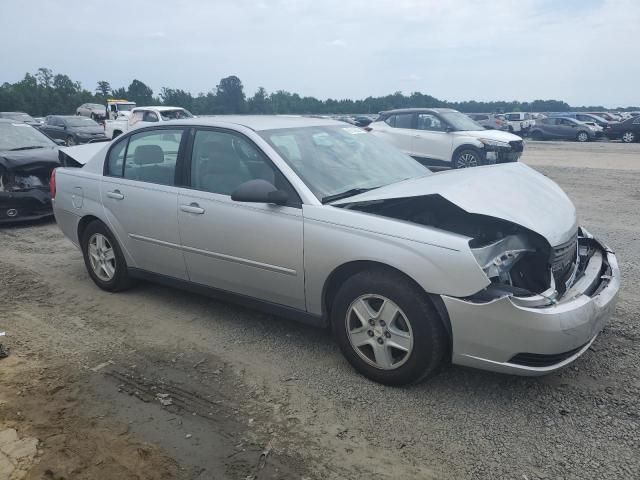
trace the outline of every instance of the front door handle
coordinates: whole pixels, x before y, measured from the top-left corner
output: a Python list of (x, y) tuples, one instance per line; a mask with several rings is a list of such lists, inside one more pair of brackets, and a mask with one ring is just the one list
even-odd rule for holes
[(180, 205), (180, 209), (185, 212), (194, 214), (198, 214), (200, 215), (205, 213), (205, 210), (198, 205), (197, 203), (193, 202), (191, 204), (187, 205)]
[(124, 199), (124, 196), (119, 190), (115, 189), (117, 190), (107, 192), (107, 197), (112, 198), (117, 200), (121, 200)]

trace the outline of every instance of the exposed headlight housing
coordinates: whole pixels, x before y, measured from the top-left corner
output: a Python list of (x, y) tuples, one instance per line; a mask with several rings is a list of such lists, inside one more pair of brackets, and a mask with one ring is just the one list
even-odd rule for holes
[(535, 250), (529, 243), (523, 234), (508, 235), (491, 243), (477, 248), (472, 248), (472, 251), (478, 263), (489, 279), (498, 279), (499, 283), (511, 284), (509, 273), (514, 264), (525, 254), (529, 252), (535, 252)]
[(508, 142), (499, 141), (497, 140), (480, 138), (479, 141), (486, 147), (508, 148), (510, 148), (510, 146)]

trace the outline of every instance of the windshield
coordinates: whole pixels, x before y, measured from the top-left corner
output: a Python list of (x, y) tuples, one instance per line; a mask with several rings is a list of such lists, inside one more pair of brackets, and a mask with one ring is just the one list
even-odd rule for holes
[(35, 124), (35, 120), (29, 115), (25, 113), (3, 113), (0, 117), (18, 121), (23, 122), (34, 122)]
[(167, 121), (170, 120), (182, 119), (193, 118), (193, 115), (189, 111), (182, 109), (178, 109), (174, 110), (164, 110), (159, 112), (161, 115), (163, 120)]
[(48, 147), (55, 146), (55, 143), (38, 130), (33, 127), (23, 123), (16, 124), (5, 122), (0, 122), (0, 151), (20, 149), (31, 147), (43, 148)]
[(117, 104), (117, 109), (120, 111), (131, 111), (137, 105), (133, 104)]
[(466, 115), (459, 112), (445, 112), (439, 114), (457, 131), (483, 131), (485, 127), (483, 127), (473, 120)]
[(376, 188), (410, 178), (422, 177), (431, 173), (428, 169), (392, 146), (357, 127), (341, 126), (322, 126), (272, 130), (258, 132), (280, 155), (320, 200), (352, 190)]
[(98, 123), (93, 120), (89, 118), (83, 117), (70, 117), (65, 119), (65, 125), (73, 127), (99, 127)]

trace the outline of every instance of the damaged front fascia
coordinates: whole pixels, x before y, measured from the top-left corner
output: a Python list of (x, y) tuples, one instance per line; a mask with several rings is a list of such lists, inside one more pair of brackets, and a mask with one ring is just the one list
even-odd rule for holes
[[(436, 228), (469, 237), (469, 244), (479, 264), (489, 278), (493, 278), (491, 285), (469, 298), (479, 302), (488, 302), (504, 296), (514, 296), (520, 298), (528, 306), (540, 306), (555, 301), (558, 295), (549, 260), (551, 248), (548, 242), (540, 235), (512, 222), (489, 216), (469, 213), (437, 194), (349, 203), (337, 206), (349, 209), (406, 221)], [(496, 281), (497, 274), (491, 263), (496, 260), (508, 263), (509, 259), (500, 257), (500, 252), (508, 252), (519, 255), (513, 265), (508, 265), (512, 284)]]

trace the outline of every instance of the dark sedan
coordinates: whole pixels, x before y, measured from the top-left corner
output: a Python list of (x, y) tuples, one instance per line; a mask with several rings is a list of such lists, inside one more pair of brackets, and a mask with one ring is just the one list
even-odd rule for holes
[(0, 224), (5, 223), (40, 219), (52, 215), (51, 197), (49, 190), (49, 183), (52, 170), (60, 165), (58, 147), (52, 140), (38, 130), (26, 124), (0, 118)]
[(610, 124), (610, 128), (607, 131), (608, 138), (613, 139), (620, 139), (626, 143), (631, 143), (639, 141), (640, 137), (640, 116), (636, 116), (628, 119), (622, 122)]
[(99, 141), (104, 141), (108, 140), (104, 133), (104, 129), (92, 119), (80, 116), (67, 116), (51, 115), (46, 118), (46, 123), (39, 128), (51, 138), (63, 140), (67, 146)]

